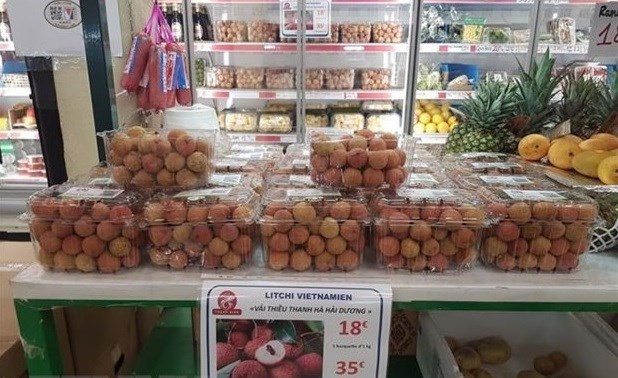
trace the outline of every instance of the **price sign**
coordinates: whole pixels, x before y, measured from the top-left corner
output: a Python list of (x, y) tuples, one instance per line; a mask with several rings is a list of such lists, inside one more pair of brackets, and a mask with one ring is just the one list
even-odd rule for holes
[(323, 284), (294, 282), (256, 282), (249, 284), (245, 281), (205, 281), (202, 289), (201, 308), (201, 376), (208, 377), (254, 376), (309, 377), (343, 377), (374, 378), (386, 376), (392, 297), (391, 286), (336, 283)]
[[(305, 35), (309, 37), (326, 38), (330, 36), (331, 8), (331, 0), (306, 0), (305, 5), (304, 19), (305, 25)], [(299, 29), (299, 23), (301, 18), (299, 12), (297, 0), (280, 0), (280, 33), (282, 37), (296, 37)]]
[(618, 56), (618, 2), (608, 2), (606, 3), (597, 3), (592, 17), (591, 24), (590, 43), (588, 51), (588, 55), (595, 57), (614, 57)]

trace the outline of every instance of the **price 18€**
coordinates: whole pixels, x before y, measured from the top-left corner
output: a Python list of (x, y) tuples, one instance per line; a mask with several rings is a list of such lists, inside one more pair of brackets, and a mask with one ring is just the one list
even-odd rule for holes
[(347, 336), (348, 335), (356, 336), (361, 334), (363, 330), (368, 328), (368, 321), (343, 321), (339, 323), (340, 328), (339, 335)]
[(597, 46), (604, 45), (612, 45), (612, 43), (618, 44), (618, 23), (615, 25), (610, 22), (600, 31), (598, 35), (599, 39), (597, 41)]

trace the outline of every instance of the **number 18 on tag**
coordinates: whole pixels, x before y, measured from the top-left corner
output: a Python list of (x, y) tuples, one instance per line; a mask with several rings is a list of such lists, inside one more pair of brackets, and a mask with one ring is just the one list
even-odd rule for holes
[(591, 24), (590, 44), (588, 54), (594, 57), (614, 57), (618, 56), (618, 2), (609, 2), (605, 3), (597, 3), (592, 17)]

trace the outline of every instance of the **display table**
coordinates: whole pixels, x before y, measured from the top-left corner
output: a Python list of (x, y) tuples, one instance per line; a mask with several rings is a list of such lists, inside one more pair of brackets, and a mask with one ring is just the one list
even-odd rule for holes
[(231, 273), (216, 274), (193, 271), (171, 271), (147, 266), (113, 275), (87, 274), (70, 274), (47, 271), (37, 265), (30, 266), (12, 280), (12, 289), (22, 338), (25, 346), (37, 353), (27, 353), (29, 374), (34, 375), (57, 375), (63, 373), (51, 309), (55, 307), (158, 306), (177, 307), (198, 307), (202, 281), (212, 279), (234, 279), (246, 281), (306, 281), (327, 280), (334, 285), (337, 281), (388, 284), (392, 286), (395, 309), (426, 310), (489, 310), (512, 311), (618, 311), (618, 255), (605, 253), (586, 257), (581, 271), (570, 274), (532, 274), (504, 273), (480, 267), (461, 273), (433, 274), (414, 274), (390, 272), (368, 267), (352, 273), (274, 273), (261, 268), (252, 268)]

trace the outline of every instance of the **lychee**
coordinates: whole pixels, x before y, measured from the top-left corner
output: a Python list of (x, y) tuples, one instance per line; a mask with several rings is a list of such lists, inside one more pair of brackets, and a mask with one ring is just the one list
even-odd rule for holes
[(377, 188), (382, 185), (385, 181), (384, 173), (380, 170), (378, 170), (371, 168), (366, 168), (363, 172), (363, 186), (370, 188)]
[(106, 243), (95, 235), (91, 235), (84, 238), (82, 242), (81, 248), (85, 254), (91, 257), (95, 258), (104, 252)]
[(427, 261), (427, 267), (433, 272), (443, 272), (449, 268), (450, 262), (449, 258), (439, 252), (438, 254), (430, 256)]
[(141, 188), (147, 188), (153, 186), (155, 181), (155, 177), (152, 175), (143, 170), (139, 170), (131, 180), (131, 184)]
[(340, 168), (346, 165), (347, 161), (347, 153), (345, 149), (338, 149), (333, 151), (332, 151), (329, 158), (329, 163), (330, 167), (336, 168)]
[(342, 185), (342, 173), (341, 169), (337, 168), (329, 168), (324, 173), (322, 179), (323, 183), (328, 186), (338, 187), (338, 186)]
[(476, 232), (468, 228), (465, 227), (451, 233), (451, 237), (452, 241), (460, 248), (467, 248), (473, 246), (477, 240)]
[(543, 255), (548, 253), (551, 247), (551, 242), (547, 237), (540, 236), (531, 240), (529, 246), (529, 252), (534, 255), (539, 256)]
[(569, 252), (576, 254), (582, 254), (587, 251), (588, 251), (589, 247), (589, 244), (587, 239), (581, 239), (583, 240), (575, 241), (570, 243)]
[(427, 266), (427, 258), (426, 256), (421, 254), (412, 259), (408, 259), (408, 265), (411, 270), (416, 272), (423, 271)]
[(186, 218), (187, 222), (193, 223), (206, 222), (208, 215), (208, 208), (204, 206), (195, 205), (188, 207), (187, 212)]
[(190, 237), (191, 241), (206, 245), (212, 240), (213, 234), (209, 226), (202, 224), (193, 227)]
[(532, 207), (532, 216), (537, 219), (542, 220), (550, 220), (555, 219), (558, 213), (558, 209), (554, 203), (548, 202), (536, 202)]
[(168, 264), (169, 260), (169, 254), (171, 254), (171, 251), (167, 248), (150, 248), (148, 252), (150, 260), (154, 265), (159, 266), (165, 266)]
[(360, 149), (365, 150), (367, 149), (367, 139), (361, 136), (357, 135), (354, 135), (347, 143), (349, 151), (356, 148)]
[(231, 213), (231, 209), (227, 205), (220, 203), (211, 206), (208, 212), (208, 219), (211, 221), (221, 221), (226, 220), (230, 217)]
[(175, 174), (167, 169), (163, 168), (156, 174), (156, 180), (157, 184), (163, 187), (167, 187), (172, 186), (176, 183)]
[(440, 218), (442, 210), (439, 206), (435, 206), (429, 205), (431, 206), (426, 206), (422, 207), (420, 211), (420, 215), (421, 219), (426, 220), (437, 220)]
[(579, 215), (578, 219), (581, 221), (594, 221), (596, 218), (598, 214), (598, 210), (595, 204), (581, 204), (579, 207)]
[(58, 208), (59, 210), (60, 218), (67, 220), (75, 220), (80, 218), (85, 212), (85, 208), (82, 204), (77, 201), (70, 200), (66, 200), (61, 202)]
[(517, 267), (523, 270), (532, 269), (537, 267), (538, 257), (530, 253), (527, 253), (517, 258)]
[(435, 227), (432, 234), (433, 238), (439, 241), (446, 239), (450, 234), (448, 229), (444, 228), (441, 228)]
[(165, 162), (165, 167), (171, 172), (177, 172), (181, 170), (185, 165), (185, 157), (175, 152), (173, 152), (165, 156), (164, 164)]
[(171, 201), (166, 203), (165, 214), (165, 218), (167, 222), (174, 225), (178, 225), (182, 223), (186, 222), (187, 212), (187, 207), (181, 202), (175, 201)]
[(49, 219), (53, 219), (57, 217), (58, 213), (58, 205), (56, 200), (52, 198), (46, 198), (44, 199), (34, 199), (31, 204), (31, 209), (34, 214), (43, 218)]
[(253, 243), (251, 237), (248, 235), (243, 234), (234, 240), (231, 244), (232, 251), (242, 256), (247, 257), (252, 251), (252, 245)]
[(492, 236), (488, 238), (483, 242), (483, 256), (487, 261), (493, 262), (495, 258), (506, 253), (508, 249), (508, 244), (496, 236)]
[(30, 222), (30, 232), (37, 240), (44, 232), (52, 230), (51, 229), (52, 222), (44, 220), (37, 218), (33, 218)]
[(527, 203), (523, 202), (515, 203), (508, 207), (507, 212), (510, 219), (519, 224), (527, 223), (532, 217), (532, 213), (530, 207)]
[(394, 256), (400, 253), (400, 241), (396, 238), (392, 236), (386, 236), (378, 239), (377, 244), (377, 249), (379, 253), (385, 256)]
[(73, 234), (73, 227), (70, 223), (57, 219), (52, 222), (51, 225), (50, 229), (53, 234), (59, 238), (64, 238), (68, 236)]
[(293, 362), (285, 359), (282, 363), (270, 369), (268, 373), (268, 378), (302, 378), (302, 375), (297, 365)]
[[(310, 203), (302, 201), (297, 203), (292, 207), (292, 211), (293, 219), (302, 224), (308, 224), (315, 220), (317, 215), (315, 209)], [(276, 212), (275, 217), (277, 221), (277, 214)]]
[(123, 163), (126, 168), (130, 171), (135, 173), (141, 170), (142, 168), (142, 163), (140, 154), (136, 152), (132, 151), (123, 157)]
[(122, 266), (126, 267), (127, 268), (132, 268), (138, 266), (141, 260), (140, 251), (137, 247), (132, 247), (129, 254), (123, 257), (122, 260)]
[(217, 268), (222, 265), (221, 264), (221, 257), (219, 256), (214, 255), (206, 250), (203, 254), (202, 259), (202, 268), (207, 269), (213, 269)]
[(242, 264), (243, 260), (242, 256), (236, 253), (230, 251), (224, 255), (222, 257), (221, 261), (224, 267), (228, 269), (232, 270), (237, 268)]
[(560, 220), (564, 222), (572, 222), (578, 219), (579, 215), (579, 210), (577, 207), (568, 205), (563, 205), (558, 208), (557, 219)]
[(128, 206), (122, 205), (116, 205), (118, 206), (113, 206), (110, 210), (109, 214), (109, 218), (112, 222), (117, 223), (123, 223), (128, 221), (132, 219), (133, 215), (132, 210)]
[(75, 269), (75, 256), (66, 253), (59, 251), (53, 255), (53, 260), (54, 268), (62, 270), (70, 270)]
[(344, 240), (341, 236), (337, 236), (333, 238), (327, 239), (326, 244), (326, 251), (334, 255), (339, 255), (344, 252), (347, 246), (347, 243), (345, 239)]
[(75, 256), (82, 252), (82, 238), (76, 235), (70, 235), (62, 240), (62, 244), (61, 248), (64, 253)]
[(432, 256), (437, 255), (440, 251), (440, 245), (438, 241), (434, 239), (430, 238), (430, 239), (423, 241), (422, 245), (421, 246), (421, 253), (427, 256)]
[(158, 246), (156, 247), (162, 246), (167, 244), (171, 241), (173, 236), (173, 232), (171, 228), (166, 226), (153, 226), (149, 228), (148, 233), (149, 238), (153, 245)]
[(520, 235), (520, 230), (519, 226), (515, 223), (511, 221), (503, 221), (498, 224), (496, 232), (497, 236), (502, 240), (506, 242), (510, 242), (516, 240)]
[(352, 220), (347, 220), (340, 224), (340, 234), (345, 240), (350, 241), (354, 241), (359, 239), (361, 232), (361, 226), (358, 221)]
[(207, 171), (209, 165), (207, 156), (201, 152), (194, 152), (187, 157), (186, 162), (187, 168), (193, 172), (198, 173), (203, 173)]
[(289, 232), (288, 234), (290, 242), (295, 245), (299, 245), (303, 244), (309, 239), (310, 233), (307, 227), (305, 226), (294, 226)]
[(498, 268), (507, 271), (513, 270), (517, 265), (517, 261), (516, 258), (509, 254), (502, 254), (496, 258), (495, 263)]
[(184, 188), (192, 188), (197, 186), (199, 179), (197, 175), (193, 172), (186, 168), (184, 168), (176, 173), (175, 177), (176, 183), (180, 186)]
[(133, 177), (133, 175), (126, 167), (122, 166), (114, 166), (112, 169), (112, 177), (116, 183), (117, 183), (122, 186), (126, 186), (127, 185), (132, 181)]
[(390, 149), (386, 151), (388, 157), (388, 161), (386, 167), (388, 169), (399, 167), (401, 165), (402, 165), (399, 159), (399, 154), (395, 151), (391, 149)]
[(324, 272), (332, 270), (336, 264), (336, 257), (330, 253), (324, 252), (314, 257), (314, 266), (317, 271)]
[(344, 170), (342, 177), (342, 184), (347, 188), (356, 188), (361, 186), (363, 178), (361, 171), (358, 169), (349, 167)]
[(241, 362), (235, 367), (230, 376), (230, 378), (268, 378), (268, 373), (265, 367), (258, 362), (254, 360), (246, 360)]
[(319, 232), (322, 236), (328, 239), (328, 238), (332, 238), (338, 235), (339, 233), (339, 226), (338, 222), (334, 219), (330, 217), (326, 217), (321, 223), (320, 225)]
[(274, 223), (274, 227), (277, 232), (282, 232), (284, 233), (289, 231), (293, 227), (294, 223), (294, 216), (288, 209), (282, 209), (275, 212), (273, 217)]
[(391, 168), (386, 171), (385, 178), (386, 183), (388, 184), (391, 189), (394, 189), (400, 186), (405, 180), (405, 173), (403, 169), (399, 168)]
[(540, 257), (539, 255), (537, 264), (540, 271), (553, 271), (556, 267), (557, 260), (555, 256), (551, 254), (546, 254), (541, 256)]
[(96, 266), (96, 261), (91, 257), (83, 253), (80, 254), (76, 256), (74, 262), (77, 269), (83, 272), (87, 273), (95, 271), (97, 267)]
[(440, 247), (440, 253), (441, 253), (446, 256), (450, 256), (454, 255), (458, 252), (458, 248), (453, 241), (449, 238), (445, 238), (445, 239), (439, 241)]
[(62, 240), (56, 236), (50, 231), (45, 231), (41, 236), (38, 241), (41, 247), (44, 251), (48, 253), (52, 253), (56, 252), (60, 249), (62, 244)]
[(151, 153), (147, 153), (141, 157), (141, 168), (148, 173), (152, 174), (156, 174), (164, 167), (164, 163), (163, 159)]
[(230, 223), (225, 223), (227, 224), (222, 225), (220, 231), (219, 230), (219, 235), (223, 240), (227, 242), (231, 242), (239, 237), (240, 233), (239, 229), (235, 225)]
[(276, 270), (281, 270), (285, 268), (289, 265), (290, 254), (287, 252), (279, 252), (270, 251), (268, 254), (268, 265), (271, 269)]
[(410, 237), (415, 240), (420, 241), (424, 241), (430, 239), (432, 235), (432, 231), (431, 227), (427, 222), (423, 221), (418, 221), (410, 226)]
[(281, 252), (285, 252), (289, 251), (291, 245), (287, 233), (276, 233), (268, 240), (268, 246), (271, 251)]
[(126, 256), (130, 253), (132, 246), (131, 241), (124, 237), (120, 236), (110, 241), (109, 246), (109, 252), (113, 255), (117, 257), (122, 257)]
[(538, 222), (529, 222), (531, 223), (527, 223), (520, 226), (521, 233), (521, 237), (528, 240), (534, 239), (542, 234), (542, 225)]
[(83, 237), (89, 236), (95, 233), (96, 229), (96, 226), (91, 217), (87, 215), (84, 215), (75, 223), (74, 228), (75, 233), (80, 236)]
[(568, 252), (571, 246), (570, 242), (565, 238), (561, 237), (556, 239), (551, 240), (551, 247), (550, 245), (549, 253), (553, 254), (555, 256), (559, 256), (563, 255)]
[(118, 271), (121, 267), (121, 259), (107, 252), (102, 253), (97, 259), (97, 263), (99, 272), (104, 273), (114, 273)]
[(313, 170), (314, 170), (318, 173), (324, 173), (329, 167), (329, 161), (327, 157), (318, 155), (312, 155), (310, 159), (310, 164)]
[(208, 245), (208, 250), (213, 254), (217, 256), (222, 256), (226, 254), (229, 250), (229, 244), (220, 238), (216, 237), (212, 239)]
[(508, 216), (508, 212), (507, 205), (503, 203), (497, 202), (492, 202), (487, 206), (487, 210), (489, 214), (498, 218), (502, 218)]
[(510, 242), (508, 246), (508, 253), (516, 257), (520, 256), (528, 251), (529, 247), (529, 244), (527, 240), (522, 238), (519, 238), (514, 241)]
[[(234, 346), (227, 343), (221, 342), (216, 343), (216, 361), (217, 369), (220, 369), (238, 360), (239, 359), (238, 352)], [(260, 364), (255, 361), (252, 361), (257, 365), (263, 369), (264, 369)], [(240, 378), (245, 376), (239, 376), (235, 378)], [(264, 376), (266, 378), (267, 376), (265, 373)]]
[(176, 250), (170, 255), (168, 263), (169, 266), (174, 269), (183, 269), (187, 266), (188, 262), (188, 257), (186, 253), (184, 251), (180, 250)]
[(349, 218), (351, 211), (352, 207), (349, 202), (345, 201), (339, 201), (332, 205), (330, 209), (330, 216), (337, 220), (345, 220)]
[(542, 234), (549, 239), (556, 239), (562, 237), (565, 233), (566, 227), (561, 221), (555, 220), (546, 222), (543, 226)]
[(109, 220), (105, 220), (100, 222), (97, 226), (96, 231), (97, 236), (101, 239), (105, 241), (110, 241), (121, 234), (121, 226), (113, 223)]
[(587, 238), (589, 234), (590, 230), (590, 226), (583, 222), (578, 221), (567, 225), (565, 231), (565, 237), (570, 241), (574, 242), (582, 240)]
[(304, 250), (300, 249), (296, 250), (291, 254), (289, 263), (290, 267), (297, 271), (304, 271), (310, 268), (312, 263), (312, 257)]
[(317, 256), (321, 254), (325, 251), (326, 245), (323, 238), (321, 236), (317, 235), (311, 235), (308, 239), (306, 249), (309, 254), (313, 256)]
[(350, 167), (355, 168), (362, 168), (366, 166), (368, 161), (368, 154), (365, 149), (357, 148), (352, 148), (347, 154), (347, 163)]
[(295, 361), (301, 372), (302, 376), (315, 377), (322, 377), (322, 366), (323, 362), (322, 360), (322, 356), (316, 353), (309, 353), (299, 356)]

